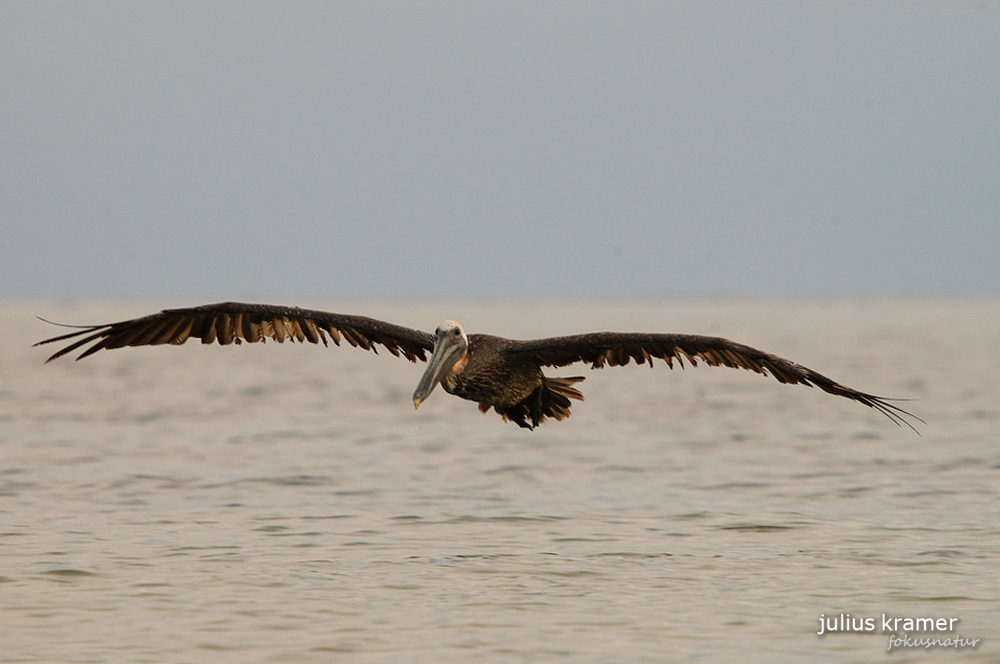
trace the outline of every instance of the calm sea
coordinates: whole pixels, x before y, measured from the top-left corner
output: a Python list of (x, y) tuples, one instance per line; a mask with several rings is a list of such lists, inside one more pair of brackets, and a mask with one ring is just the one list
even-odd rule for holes
[[(0, 308), (0, 662), (904, 662), (1000, 661), (1000, 302), (992, 300), (901, 299), (839, 300), (649, 300), (623, 302), (288, 302), (378, 317), (429, 330), (450, 317), (470, 330), (526, 338), (598, 330), (675, 331), (725, 336), (788, 357), (858, 389), (914, 400), (904, 406), (928, 421), (917, 436), (863, 405), (729, 368), (564, 368), (549, 375), (587, 375), (571, 419), (526, 432), (439, 390), (416, 412), (409, 398), (424, 366), (355, 349), (273, 344), (126, 349), (43, 365), (49, 349), (29, 345), (61, 331), (34, 318), (98, 324), (198, 302), (108, 303), (27, 302)], [(892, 649), (883, 619), (946, 618), (952, 630), (911, 632)], [(821, 616), (854, 628), (819, 636)], [(947, 644), (924, 648), (927, 637)]]

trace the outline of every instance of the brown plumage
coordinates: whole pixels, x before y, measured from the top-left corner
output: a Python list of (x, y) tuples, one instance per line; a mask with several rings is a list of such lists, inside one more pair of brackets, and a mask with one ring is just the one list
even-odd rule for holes
[(773, 377), (782, 383), (815, 386), (828, 393), (848, 398), (878, 410), (897, 424), (916, 430), (906, 418), (924, 422), (885, 399), (844, 386), (806, 367), (765, 352), (721, 338), (679, 334), (601, 332), (562, 337), (522, 341), (481, 334), (467, 335), (459, 324), (448, 320), (433, 334), (365, 317), (273, 305), (223, 303), (190, 308), (165, 310), (149, 316), (105, 325), (82, 326), (76, 331), (41, 341), (37, 345), (69, 340), (74, 341), (48, 358), (47, 362), (87, 345), (77, 360), (103, 349), (164, 344), (179, 345), (194, 337), (206, 344), (274, 341), (294, 341), (340, 345), (341, 338), (353, 346), (376, 352), (378, 345), (413, 362), (428, 359), (427, 351), (433, 351), (426, 371), (413, 396), (417, 407), (440, 382), (447, 392), (478, 403), (483, 413), (492, 408), (506, 419), (530, 430), (550, 417), (560, 421), (570, 415), (571, 400), (583, 400), (583, 396), (573, 385), (584, 377), (552, 378), (541, 373), (544, 366), (559, 367), (583, 361), (593, 368), (628, 365), (631, 361), (652, 366), (654, 358), (663, 360), (669, 367), (687, 362), (744, 369)]
[(128, 346), (179, 345), (192, 338), (200, 339), (203, 344), (241, 344), (244, 340), (252, 343), (272, 339), (280, 343), (284, 340), (328, 344), (329, 339), (339, 346), (342, 338), (353, 346), (375, 351), (374, 345), (382, 345), (395, 356), (403, 356), (413, 362), (426, 359), (426, 351), (433, 350), (434, 336), (428, 333), (369, 318), (282, 306), (228, 302), (181, 309), (169, 309), (144, 317), (105, 325), (83, 326), (77, 331), (38, 342), (35, 346), (84, 336), (49, 357), (46, 363), (93, 342), (77, 359), (81, 359), (101, 350)]

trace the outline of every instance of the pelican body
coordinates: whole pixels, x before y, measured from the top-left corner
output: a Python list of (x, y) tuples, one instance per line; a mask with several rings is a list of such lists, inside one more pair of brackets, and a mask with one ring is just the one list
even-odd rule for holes
[(540, 364), (516, 352), (516, 342), (501, 337), (479, 334), (469, 337), (458, 322), (448, 320), (436, 330), (433, 352), (427, 368), (413, 395), (414, 406), (418, 408), (439, 382), (448, 393), (479, 403), (480, 411), (486, 413), (491, 407), (505, 419), (531, 430), (549, 416), (559, 420), (569, 416), (570, 399), (583, 400), (583, 395), (570, 385), (583, 381), (584, 377), (564, 378), (549, 378), (543, 374)]
[(923, 421), (891, 403), (888, 399), (852, 389), (801, 365), (760, 350), (718, 337), (682, 334), (601, 332), (533, 340), (515, 340), (483, 334), (468, 335), (458, 322), (447, 320), (433, 334), (366, 317), (281, 306), (228, 302), (181, 309), (169, 309), (144, 317), (109, 324), (79, 327), (76, 331), (41, 341), (35, 345), (71, 340), (70, 344), (54, 353), (47, 362), (90, 344), (76, 359), (81, 359), (103, 349), (166, 344), (178, 345), (197, 337), (203, 344), (278, 341), (294, 341), (340, 345), (342, 338), (351, 345), (376, 352), (379, 345), (395, 356), (429, 363), (414, 392), (413, 403), (418, 408), (439, 383), (446, 392), (477, 403), (484, 414), (492, 408), (505, 420), (531, 430), (549, 418), (561, 420), (570, 416), (571, 400), (583, 400), (583, 394), (572, 386), (584, 377), (548, 377), (541, 369), (583, 362), (594, 368), (627, 365), (632, 361), (652, 367), (654, 358), (661, 359), (672, 369), (675, 362), (739, 368), (775, 377), (781, 383), (815, 386), (826, 392), (851, 399), (880, 411), (895, 423), (916, 430), (908, 419)]

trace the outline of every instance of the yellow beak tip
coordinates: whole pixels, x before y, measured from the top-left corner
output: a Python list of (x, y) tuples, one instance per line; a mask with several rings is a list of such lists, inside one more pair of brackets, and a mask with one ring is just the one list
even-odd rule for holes
[(413, 400), (414, 408), (417, 409), (418, 409), (420, 405), (421, 401), (420, 399), (415, 399)]

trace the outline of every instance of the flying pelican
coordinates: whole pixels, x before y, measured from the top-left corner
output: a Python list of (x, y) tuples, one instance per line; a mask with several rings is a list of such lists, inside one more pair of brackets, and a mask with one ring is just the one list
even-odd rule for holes
[(533, 429), (550, 417), (559, 420), (569, 417), (571, 401), (585, 399), (574, 386), (585, 377), (547, 377), (541, 367), (561, 367), (581, 361), (594, 368), (628, 365), (631, 360), (653, 367), (653, 358), (660, 358), (672, 369), (675, 361), (683, 368), (685, 359), (695, 367), (700, 359), (708, 365), (740, 368), (775, 377), (781, 383), (815, 386), (831, 394), (842, 396), (878, 410), (895, 423), (916, 430), (906, 418), (924, 421), (892, 404), (889, 399), (854, 390), (801, 365), (754, 348), (717, 337), (675, 334), (601, 332), (533, 340), (514, 340), (483, 334), (468, 335), (457, 321), (445, 321), (433, 334), (366, 317), (281, 306), (227, 302), (180, 309), (169, 309), (144, 317), (104, 325), (78, 326), (79, 330), (37, 342), (35, 346), (73, 339), (72, 343), (51, 355), (46, 363), (91, 343), (76, 359), (81, 359), (103, 349), (185, 343), (190, 338), (199, 338), (203, 344), (275, 341), (295, 341), (327, 344), (330, 338), (338, 347), (342, 338), (353, 346), (377, 352), (376, 345), (411, 361), (431, 359), (413, 394), (413, 405), (418, 408), (440, 382), (446, 392), (477, 403), (482, 414), (492, 408), (506, 421), (512, 421), (524, 428)]

